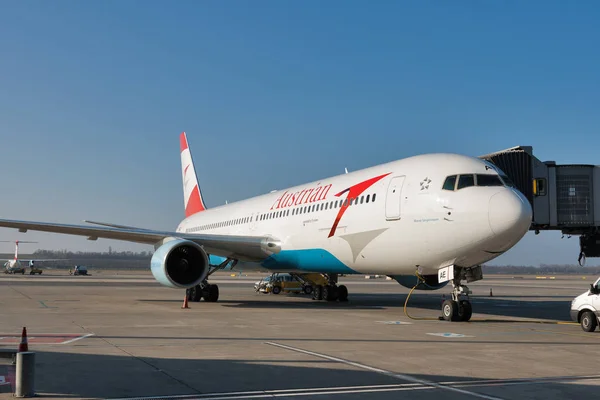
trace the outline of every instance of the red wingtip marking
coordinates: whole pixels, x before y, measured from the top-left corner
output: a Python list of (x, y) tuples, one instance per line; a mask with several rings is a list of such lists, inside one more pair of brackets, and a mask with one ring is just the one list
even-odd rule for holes
[(188, 145), (185, 132), (182, 132), (180, 135), (180, 151), (182, 152), (189, 147), (188, 146)]
[(194, 214), (205, 210), (205, 208), (203, 207), (198, 186), (193, 189), (186, 207), (185, 212), (186, 218)]

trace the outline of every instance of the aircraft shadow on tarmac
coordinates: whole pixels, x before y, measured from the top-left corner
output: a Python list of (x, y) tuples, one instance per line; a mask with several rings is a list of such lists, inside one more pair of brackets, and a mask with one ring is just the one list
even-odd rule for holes
[(354, 398), (359, 393), (371, 399), (395, 399), (399, 397), (407, 397), (413, 399), (454, 399), (477, 398), (452, 391), (449, 387), (456, 387), (471, 392), (514, 399), (541, 398), (586, 398), (597, 391), (597, 385), (581, 383), (593, 379), (597, 382), (600, 376), (555, 378), (535, 378), (536, 382), (519, 382), (518, 378), (506, 380), (483, 379), (461, 376), (413, 374), (394, 377), (364, 369), (349, 369), (347, 365), (334, 361), (308, 357), (288, 350), (266, 346), (259, 359), (198, 359), (188, 358), (196, 351), (201, 354), (201, 346), (185, 354), (186, 359), (84, 354), (53, 352), (36, 352), (36, 366), (35, 389), (38, 398), (107, 398), (182, 395), (200, 395), (204, 398), (210, 398), (209, 394), (229, 394), (228, 399), (248, 398), (249, 393), (238, 392), (253, 391), (251, 398), (264, 398), (283, 397), (284, 391), (296, 398), (310, 398), (318, 394), (319, 399), (339, 399)]
[[(348, 303), (315, 301), (308, 296), (295, 295), (263, 295), (262, 299), (252, 300), (243, 297), (239, 300), (225, 298), (215, 303), (224, 307), (252, 309), (301, 309), (306, 310), (317, 309), (338, 309), (371, 310), (397, 308), (404, 315), (403, 309), (407, 294), (381, 293), (371, 293), (367, 294), (355, 293), (349, 296)], [(504, 296), (500, 297), (470, 296), (474, 313), (506, 317), (555, 320), (565, 322), (570, 321), (570, 303), (573, 297), (563, 296)], [(441, 294), (416, 294), (412, 293), (408, 303), (408, 311), (410, 315), (418, 315), (419, 310), (427, 310), (427, 315), (431, 316), (433, 310), (438, 311), (441, 316), (441, 306), (443, 299)], [(138, 301), (164, 303), (177, 302), (181, 304), (182, 300), (162, 299), (138, 299)], [(202, 301), (199, 303), (190, 303), (190, 307), (197, 304), (202, 306), (207, 303)], [(520, 298), (533, 299), (528, 301), (521, 301)], [(542, 298), (546, 300), (537, 301), (533, 298)], [(451, 298), (447, 294), (446, 299)]]

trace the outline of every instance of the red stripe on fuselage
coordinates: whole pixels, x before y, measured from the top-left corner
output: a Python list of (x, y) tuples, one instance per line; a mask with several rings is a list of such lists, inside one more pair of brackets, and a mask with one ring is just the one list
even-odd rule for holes
[(196, 185), (193, 189), (186, 207), (185, 212), (186, 218), (194, 214), (205, 210), (201, 200), (198, 186)]
[(333, 236), (340, 221), (343, 215), (346, 211), (349, 206), (349, 201), (359, 196), (366, 190), (378, 181), (390, 174), (388, 173), (381, 175), (359, 183), (348, 188), (334, 195), (338, 197), (347, 192), (349, 193), (345, 200), (337, 215), (334, 223), (332, 227), (328, 236), (329, 237)]

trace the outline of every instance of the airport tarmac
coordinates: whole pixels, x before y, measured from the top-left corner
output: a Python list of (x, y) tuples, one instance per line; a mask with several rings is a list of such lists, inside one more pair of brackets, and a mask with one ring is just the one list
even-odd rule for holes
[[(190, 309), (181, 309), (185, 292), (161, 287), (148, 272), (90, 270), (92, 276), (69, 276), (67, 271), (53, 270), (38, 276), (0, 275), (0, 347), (17, 348), (22, 327), (27, 326), (30, 351), (36, 352), (35, 388), (39, 398), (82, 398), (261, 399), (265, 398), (374, 399), (410, 398), (415, 399), (548, 399), (583, 398), (596, 394), (600, 387), (600, 373), (596, 373), (600, 332), (586, 333), (569, 319), (570, 300), (587, 289), (596, 276), (557, 276), (553, 279), (487, 275), (484, 280), (471, 284), (474, 313), (472, 323), (437, 321), (443, 296), (449, 296), (450, 287), (435, 291), (414, 291), (408, 307), (409, 315), (433, 320), (416, 320), (406, 317), (403, 308), (409, 289), (384, 279), (366, 279), (362, 276), (339, 278), (350, 290), (349, 303), (316, 302), (303, 295), (267, 295), (254, 292), (253, 282), (266, 275), (231, 276), (227, 272), (217, 273), (211, 283), (219, 283), (219, 303), (189, 303)], [(1, 393), (0, 398), (12, 398), (11, 393)]]

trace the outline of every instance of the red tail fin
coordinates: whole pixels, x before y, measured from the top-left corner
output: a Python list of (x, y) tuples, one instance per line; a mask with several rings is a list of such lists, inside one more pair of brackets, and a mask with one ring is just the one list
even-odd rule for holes
[(196, 213), (206, 210), (206, 207), (203, 200), (198, 182), (192, 157), (189, 147), (186, 133), (182, 132), (180, 135), (181, 162), (184, 198), (185, 216), (188, 217)]

